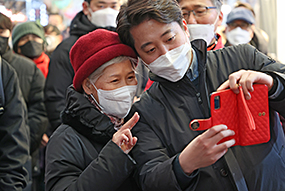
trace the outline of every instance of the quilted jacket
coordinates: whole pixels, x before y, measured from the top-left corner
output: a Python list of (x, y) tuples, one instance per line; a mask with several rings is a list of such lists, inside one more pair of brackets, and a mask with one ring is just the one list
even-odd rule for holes
[(62, 114), (62, 123), (52, 135), (47, 146), (46, 157), (46, 171), (45, 178), (47, 191), (53, 190), (80, 191), (98, 190), (103, 191), (113, 191), (117, 190), (136, 191), (137, 187), (132, 179), (132, 175), (135, 163), (131, 157), (123, 152), (115, 143), (111, 141), (113, 134), (115, 133), (114, 126), (108, 117), (100, 112), (84, 95), (75, 91), (73, 87), (69, 87), (67, 93), (67, 99), (66, 106)]

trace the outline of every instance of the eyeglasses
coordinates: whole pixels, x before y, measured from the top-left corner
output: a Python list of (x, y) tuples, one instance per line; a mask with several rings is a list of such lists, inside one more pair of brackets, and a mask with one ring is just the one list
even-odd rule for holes
[(184, 10), (182, 10), (183, 18), (186, 20), (188, 20), (190, 16), (191, 12), (193, 12), (194, 16), (197, 17), (201, 17), (207, 14), (209, 9), (217, 9), (217, 7), (209, 7), (203, 6), (201, 7), (200, 7), (190, 11)]
[(227, 24), (230, 29), (234, 29), (238, 27), (239, 27), (244, 30), (246, 30), (252, 25), (246, 22), (242, 22), (238, 23), (232, 22), (233, 23), (229, 23)]

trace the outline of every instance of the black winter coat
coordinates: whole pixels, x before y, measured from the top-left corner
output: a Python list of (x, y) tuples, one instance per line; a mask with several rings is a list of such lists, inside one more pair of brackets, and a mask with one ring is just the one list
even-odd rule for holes
[(0, 190), (19, 191), (23, 190), (24, 187), (26, 187), (28, 180), (28, 171), (24, 167), (28, 159), (29, 155), (29, 129), (26, 124), (27, 116), (27, 112), (25, 103), (20, 90), (19, 83), (16, 72), (7, 62), (2, 59), (2, 74), (1, 72), (5, 98), (4, 113), (0, 115)]
[[(32, 183), (32, 177), (38, 176), (40, 173), (39, 147), (42, 139), (42, 137), (46, 130), (47, 129), (48, 121), (47, 115), (44, 103), (44, 92), (45, 78), (42, 73), (40, 69), (38, 69), (35, 63), (31, 60), (23, 56), (16, 54), (9, 48), (7, 52), (3, 54), (3, 58), (8, 61), (11, 66), (16, 70), (18, 77), (22, 94), (27, 107), (28, 117), (27, 124), (30, 130), (30, 157), (26, 165), (30, 174), (30, 178), (29, 187)], [(26, 189), (29, 190), (28, 186)]]
[(46, 130), (48, 122), (46, 111), (44, 103), (44, 91), (45, 79), (41, 71), (37, 67), (35, 63), (31, 60), (27, 58), (17, 54), (13, 53), (11, 49), (10, 49), (3, 55), (3, 59), (5, 59), (16, 71), (19, 79), (21, 91), (27, 106), (28, 114), (28, 125), (30, 129), (30, 135), (31, 139), (30, 146), (30, 152), (32, 153), (39, 148), (41, 141), (42, 136)]
[[(89, 21), (86, 15), (85, 16), (81, 10), (75, 17), (71, 22), (70, 31), (70, 36), (66, 39), (61, 42), (52, 54), (51, 59), (49, 65), (49, 72), (46, 80), (45, 91), (45, 103), (49, 121), (51, 125), (51, 129), (48, 129), (48, 134), (51, 135), (54, 130), (61, 124), (60, 116), (60, 112), (64, 109), (66, 92), (67, 87), (73, 83), (74, 72), (70, 60), (69, 56), (69, 52), (71, 48), (78, 38), (98, 28)], [(105, 29), (114, 30), (116, 29), (111, 27)]]
[(63, 124), (60, 125), (51, 137), (46, 149), (46, 171), (45, 178), (47, 191), (54, 190), (64, 190), (69, 191), (73, 190), (84, 191), (94, 190), (107, 191), (113, 191), (117, 190), (128, 191), (134, 191), (138, 189), (131, 177), (135, 164), (132, 158), (123, 152), (115, 143), (111, 141), (114, 132), (115, 134), (114, 126), (108, 117), (100, 112), (83, 94), (75, 91), (73, 87), (68, 87), (66, 107), (62, 115)]
[[(138, 142), (131, 152), (131, 156), (136, 160), (138, 167), (136, 174), (136, 179), (143, 189), (149, 191), (165, 190), (170, 191), (174, 190), (221, 191), (232, 191), (236, 190), (232, 177), (224, 157), (220, 159), (212, 165), (195, 171), (189, 176), (183, 173), (181, 167), (174, 173), (173, 167), (174, 161), (179, 153), (201, 132), (192, 131), (189, 127), (190, 121), (194, 119), (201, 119), (210, 117), (208, 100), (210, 93), (216, 90), (222, 83), (228, 79), (229, 74), (242, 69), (249, 69), (259, 71), (270, 71), (269, 74), (276, 78), (278, 78), (285, 88), (285, 74), (276, 74), (274, 71), (285, 73), (285, 65), (277, 63), (249, 45), (243, 45), (224, 48), (219, 50), (206, 52), (205, 43), (200, 41), (194, 41), (192, 45), (198, 57), (199, 78), (199, 90), (195, 87), (188, 77), (185, 76), (177, 82), (173, 83), (157, 76), (151, 73), (150, 78), (155, 81), (150, 89), (142, 95), (140, 101), (134, 104), (129, 115), (130, 117), (137, 111), (141, 118), (132, 131), (134, 136), (138, 137)], [(238, 146), (229, 148), (233, 153), (245, 178), (249, 191), (254, 191), (285, 190), (285, 137), (276, 111), (283, 116), (285, 115), (285, 97), (284, 92), (274, 100), (270, 100), (270, 122), (271, 138), (268, 143), (244, 147)], [(182, 177), (176, 175), (179, 170), (182, 172)], [(195, 43), (200, 48), (194, 47)]]

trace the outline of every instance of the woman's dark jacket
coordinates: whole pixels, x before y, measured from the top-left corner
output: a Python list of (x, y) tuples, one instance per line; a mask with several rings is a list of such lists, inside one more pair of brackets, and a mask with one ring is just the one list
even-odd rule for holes
[(94, 190), (107, 191), (124, 190), (130, 191), (137, 190), (135, 183), (130, 177), (135, 166), (135, 162), (126, 154), (111, 140), (114, 133), (115, 133), (114, 126), (108, 117), (100, 112), (84, 95), (75, 91), (71, 85), (67, 91), (67, 96), (66, 107), (62, 114), (62, 123), (52, 135), (47, 146), (46, 155), (46, 171), (45, 178), (47, 191), (54, 190), (65, 190), (69, 191), (74, 190), (83, 191)]
[(4, 89), (5, 99), (4, 112), (0, 116), (0, 190), (19, 191), (26, 187), (28, 183), (29, 175), (27, 169), (24, 168), (29, 156), (29, 129), (26, 123), (27, 117), (27, 112), (25, 103), (19, 86), (19, 82), (15, 70), (4, 60), (0, 58), (2, 61), (1, 73), (3, 89)]
[[(70, 36), (66, 39), (61, 42), (52, 54), (51, 59), (49, 65), (49, 72), (46, 81), (44, 93), (45, 95), (45, 103), (48, 117), (51, 127), (48, 131), (48, 135), (51, 135), (54, 130), (61, 124), (60, 116), (60, 112), (64, 109), (65, 104), (66, 90), (68, 86), (72, 84), (74, 73), (70, 60), (69, 56), (69, 52), (71, 48), (78, 38), (98, 28), (89, 21), (86, 15), (81, 11), (75, 17), (71, 22), (70, 31)], [(116, 29), (111, 27), (105, 29), (114, 30)]]
[[(176, 160), (177, 155), (195, 138), (202, 132), (192, 131), (189, 127), (190, 121), (194, 119), (204, 119), (210, 117), (209, 106), (208, 100), (210, 93), (215, 91), (221, 84), (227, 80), (230, 74), (241, 69), (247, 69), (259, 71), (271, 71), (267, 73), (280, 80), (285, 88), (285, 82), (284, 77), (285, 65), (277, 63), (258, 51), (250, 45), (233, 46), (218, 50), (206, 52), (205, 43), (200, 41), (195, 41), (191, 44), (197, 54), (199, 75), (198, 80), (198, 88), (193, 84), (186, 75), (180, 80), (174, 83), (170, 82), (151, 73), (150, 78), (155, 81), (150, 89), (142, 95), (140, 101), (134, 104), (129, 116), (132, 116), (135, 111), (139, 113), (140, 119), (132, 131), (134, 136), (138, 137), (138, 142), (131, 152), (131, 156), (136, 160), (138, 167), (136, 174), (136, 179), (143, 189), (149, 191), (165, 190), (169, 191), (176, 190), (219, 191), (217, 190), (232, 191), (236, 190), (233, 180), (224, 156), (215, 163), (207, 167), (198, 169), (189, 176), (185, 175)], [(285, 140), (283, 131), (276, 110), (280, 115), (285, 116), (285, 96), (283, 91), (278, 98), (269, 100), (270, 108), (270, 122), (271, 138), (268, 143), (244, 147), (238, 146), (231, 147), (228, 152), (231, 151), (235, 157), (245, 179), (249, 191), (285, 190)], [(282, 72), (278, 74), (273, 71)]]

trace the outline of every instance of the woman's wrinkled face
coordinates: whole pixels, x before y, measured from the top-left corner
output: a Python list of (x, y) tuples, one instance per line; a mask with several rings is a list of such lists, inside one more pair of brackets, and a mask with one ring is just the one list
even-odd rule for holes
[[(94, 84), (95, 85), (97, 89), (108, 90), (112, 90), (123, 87), (124, 86), (133, 85), (137, 85), (137, 80), (135, 74), (135, 72), (130, 60), (125, 60), (125, 61), (118, 63), (113, 64), (109, 66), (104, 69), (102, 74), (97, 80)], [(98, 100), (97, 92), (95, 88), (94, 87), (90, 89), (96, 100)]]

